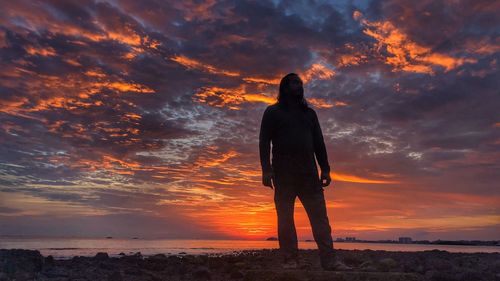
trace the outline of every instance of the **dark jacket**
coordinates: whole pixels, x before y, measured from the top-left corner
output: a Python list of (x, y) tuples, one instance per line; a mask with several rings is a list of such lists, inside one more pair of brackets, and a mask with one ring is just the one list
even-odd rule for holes
[[(318, 172), (315, 159), (315, 155), (322, 172), (329, 173), (330, 169), (327, 153), (321, 129), (316, 113), (312, 108), (308, 107), (304, 110), (300, 109), (289, 109), (277, 103), (268, 106), (265, 110), (262, 118), (259, 139), (260, 160), (263, 173), (274, 171), (279, 177), (284, 175), (289, 179), (298, 179), (312, 177), (318, 178)], [(270, 145), (272, 141), (272, 165), (270, 161)]]

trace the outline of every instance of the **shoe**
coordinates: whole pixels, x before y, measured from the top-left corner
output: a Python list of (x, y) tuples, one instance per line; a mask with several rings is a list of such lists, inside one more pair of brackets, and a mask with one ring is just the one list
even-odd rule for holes
[(321, 264), (321, 265), (324, 270), (331, 271), (345, 271), (352, 270), (352, 267), (346, 265), (342, 262), (337, 260), (333, 260), (326, 262)]

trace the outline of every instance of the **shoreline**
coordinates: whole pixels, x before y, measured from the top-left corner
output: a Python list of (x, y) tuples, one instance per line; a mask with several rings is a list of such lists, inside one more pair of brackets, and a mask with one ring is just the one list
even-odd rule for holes
[(121, 253), (120, 257), (114, 257), (105, 252), (101, 252), (92, 257), (74, 256), (68, 259), (56, 259), (51, 256), (42, 256), (38, 250), (10, 249), (0, 249), (0, 280), (115, 280), (242, 280), (246, 281), (257, 280), (346, 280), (486, 280), (500, 280), (500, 253), (454, 253), (438, 250), (411, 252), (376, 250), (348, 250), (336, 249), (337, 258), (354, 269), (347, 271), (325, 271), (320, 268), (318, 250), (304, 249), (299, 250), (302, 261), (299, 269), (281, 269), (279, 249), (240, 250), (231, 252), (203, 254), (163, 254), (143, 255), (139, 252), (129, 255)]
[[(42, 255), (51, 255), (55, 258), (62, 259), (69, 259), (75, 256), (93, 256), (99, 252), (107, 252), (109, 256), (118, 257), (119, 252), (123, 252), (128, 255), (140, 251), (143, 256), (161, 253), (168, 255), (177, 254), (183, 252), (190, 254), (230, 253), (244, 250), (279, 249), (278, 241), (246, 240), (209, 240), (201, 239), (197, 240), (191, 239), (129, 239), (93, 239), (81, 237), (77, 240), (69, 239), (57, 239), (53, 238), (47, 239), (22, 239), (18, 238), (0, 239), (0, 248), (9, 249), (24, 249), (39, 250)], [(342, 242), (334, 242), (334, 249), (353, 250), (377, 250), (418, 252), (416, 251), (441, 250), (459, 253), (500, 253), (500, 247), (496, 246), (445, 245), (441, 245), (378, 243)], [(299, 240), (299, 249), (317, 249), (316, 242)]]

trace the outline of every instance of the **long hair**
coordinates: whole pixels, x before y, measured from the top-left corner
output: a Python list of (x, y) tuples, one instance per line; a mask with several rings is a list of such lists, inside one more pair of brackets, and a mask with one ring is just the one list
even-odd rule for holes
[[(289, 86), (290, 78), (293, 76), (300, 78), (296, 73), (290, 73), (286, 75), (281, 79), (279, 87), (279, 91), (277, 99), (277, 104), (282, 106), (286, 108), (288, 105), (290, 97), (288, 84)], [(301, 109), (305, 110), (306, 109), (308, 108), (308, 104), (306, 98), (305, 100), (304, 94), (303, 87), (301, 90), (302, 97), (300, 101)]]

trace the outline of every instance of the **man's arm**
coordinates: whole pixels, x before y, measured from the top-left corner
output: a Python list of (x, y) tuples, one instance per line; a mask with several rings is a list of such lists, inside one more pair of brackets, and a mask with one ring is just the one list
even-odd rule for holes
[(330, 167), (329, 165), (327, 152), (322, 132), (318, 118), (316, 113), (313, 109), (313, 114), (314, 118), (313, 122), (314, 124), (313, 129), (314, 149), (316, 157), (316, 158), (321, 169), (322, 173), (329, 174), (330, 172)]
[(272, 172), (272, 169), (270, 161), (270, 155), (271, 133), (271, 122), (269, 106), (264, 112), (261, 122), (259, 137), (259, 144), (260, 160), (263, 174), (266, 174)]

